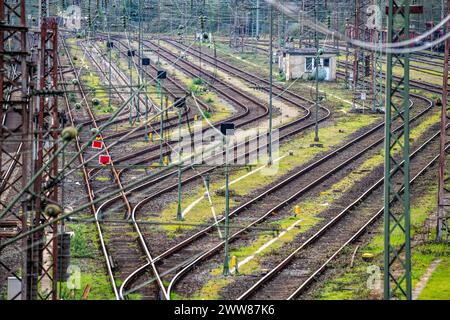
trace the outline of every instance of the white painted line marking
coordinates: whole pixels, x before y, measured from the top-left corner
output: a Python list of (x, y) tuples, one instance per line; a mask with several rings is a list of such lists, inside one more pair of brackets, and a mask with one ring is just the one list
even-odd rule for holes
[[(298, 225), (302, 220), (298, 220), (282, 232), (276, 237), (272, 239), (256, 250), (254, 254), (246, 258), (241, 262), (238, 263), (238, 269), (242, 266), (246, 264), (255, 258), (255, 256), (273, 244), (277, 241), (288, 232)], [(234, 268), (233, 270), (232, 268), (231, 273), (235, 272)]]

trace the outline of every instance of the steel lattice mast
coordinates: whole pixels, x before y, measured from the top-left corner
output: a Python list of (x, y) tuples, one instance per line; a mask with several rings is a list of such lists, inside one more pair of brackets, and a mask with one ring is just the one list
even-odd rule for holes
[(372, 111), (376, 112), (383, 109), (384, 105), (383, 88), (383, 19), (383, 15), (382, 11), (385, 2), (381, 0), (373, 0), (380, 12), (376, 13), (375, 22), (375, 27), (373, 30), (373, 41), (376, 46), (376, 51), (372, 54), (374, 55), (373, 62), (373, 98)]
[[(450, 133), (446, 126), (450, 123), (450, 118), (448, 104), (448, 88), (449, 48), (450, 42), (448, 38), (445, 42), (444, 68), (443, 77), (443, 88), (441, 114), (441, 118), (440, 149), (438, 181), (438, 209), (437, 216), (436, 239), (438, 241), (448, 241), (449, 237), (449, 227), (448, 222), (450, 215), (450, 180), (447, 163), (448, 150), (446, 150), (450, 143)], [(450, 32), (450, 24), (448, 21), (446, 27), (446, 33)], [(450, 0), (447, 3), (449, 13), (450, 11)]]
[[(373, 101), (373, 91), (369, 83), (370, 83), (371, 70), (373, 69), (373, 52), (367, 52), (361, 48), (355, 46), (354, 50), (353, 63), (353, 82), (352, 86), (353, 90), (353, 108), (357, 107), (359, 101)], [(359, 40), (366, 42), (372, 42), (371, 36), (371, 32), (367, 26), (365, 17), (367, 6), (374, 2), (371, 0), (355, 0), (355, 17), (353, 29), (353, 38)]]
[[(388, 52), (387, 57), (386, 96), (385, 154), (384, 193), (384, 232), (385, 238), (384, 251), (384, 299), (392, 299), (397, 293), (402, 297), (410, 300), (412, 296), (411, 283), (411, 259), (410, 236), (410, 165), (409, 156), (410, 152), (409, 137), (409, 53), (396, 54)], [(387, 43), (394, 43), (409, 38), (410, 14), (410, 0), (389, 0)], [(401, 122), (402, 130), (395, 132), (392, 125), (393, 120), (398, 118)], [(393, 79), (393, 67), (397, 67), (402, 74)], [(394, 175), (402, 180), (396, 178), (394, 182)], [(395, 233), (396, 240), (392, 237)]]
[[(0, 163), (2, 169), (8, 166), (9, 170), (2, 172), (1, 193), (7, 197), (1, 200), (2, 223), (17, 219), (20, 234), (31, 228), (38, 227), (60, 211), (58, 200), (58, 181), (53, 180), (58, 174), (57, 152), (59, 135), (59, 115), (57, 103), (57, 74), (58, 70), (57, 57), (57, 19), (47, 17), (47, 1), (43, 0), (39, 4), (41, 31), (33, 35), (38, 42), (36, 48), (30, 49), (27, 42), (30, 35), (26, 23), (25, 0), (1, 0), (0, 19), (8, 23), (0, 25), (0, 68), (5, 71), (0, 76), (2, 104), (0, 111), (0, 117), (5, 124), (0, 131), (1, 158), (9, 159)], [(22, 281), (21, 298), (26, 300), (57, 298), (56, 292), (58, 276), (57, 251), (57, 225), (53, 224), (51, 228), (41, 232), (36, 232), (23, 239), (22, 246), (22, 271), (20, 277), (17, 270), (13, 270), (0, 261), (1, 267), (7, 269), (9, 273)], [(34, 64), (26, 59), (30, 56)]]
[[(58, 174), (58, 157), (53, 157), (58, 149), (59, 127), (59, 116), (57, 100), (58, 64), (58, 26), (56, 18), (42, 17), (41, 22), (39, 62), (38, 88), (34, 113), (35, 117), (34, 129), (35, 131), (34, 144), (35, 155), (33, 172), (37, 172), (44, 168), (46, 169), (36, 178), (33, 188), (33, 198), (29, 210), (30, 217), (34, 226), (47, 222), (50, 217), (45, 214), (43, 208), (48, 208), (55, 213), (60, 210), (58, 200), (58, 181), (53, 180)], [(57, 299), (58, 263), (58, 246), (57, 242), (58, 226), (54, 223), (51, 229), (34, 233), (29, 240), (29, 252), (28, 256), (30, 272), (27, 276), (28, 280), (27, 284), (30, 294), (29, 299)]]

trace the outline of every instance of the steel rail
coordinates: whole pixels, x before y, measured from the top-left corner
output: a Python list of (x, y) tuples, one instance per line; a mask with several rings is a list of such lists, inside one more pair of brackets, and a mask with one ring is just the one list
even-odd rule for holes
[[(267, 92), (268, 92), (269, 81), (263, 78), (254, 75), (244, 70), (238, 68), (227, 62), (226, 62), (207, 53), (202, 52), (203, 60), (214, 66), (221, 69), (223, 72), (231, 74), (249, 83), (254, 86), (262, 89)], [(273, 88), (279, 90), (282, 94), (276, 95), (274, 91), (275, 96), (292, 104), (299, 106), (299, 104), (284, 95), (285, 94), (300, 100), (302, 100), (311, 104), (314, 104), (315, 102), (309, 99), (303, 97), (296, 93), (276, 84), (273, 84)], [(181, 50), (188, 51), (197, 55), (200, 51), (198, 49), (191, 47), (187, 47), (187, 46), (176, 41), (164, 40), (168, 43)], [(260, 87), (259, 83), (263, 83), (265, 86)]]
[[(108, 257), (109, 257), (102, 231), (99, 221), (95, 218), (95, 223), (99, 237), (100, 245), (103, 255), (104, 255), (109, 278), (112, 286), (113, 292), (117, 300), (119, 297), (117, 287), (115, 281), (114, 275), (112, 269), (111, 264)], [(76, 147), (78, 151), (79, 156), (79, 160), (82, 165), (83, 176), (87, 190), (89, 200), (92, 204), (91, 206), (91, 210), (94, 215), (97, 210), (94, 204), (94, 193), (91, 185), (88, 171), (85, 165), (85, 162), (83, 154), (81, 151), (81, 144), (79, 135), (77, 135), (76, 140)], [(75, 126), (74, 116), (72, 112), (66, 91), (64, 94), (64, 98), (70, 121), (73, 126)], [(62, 42), (67, 54), (67, 58), (73, 66), (70, 54), (68, 54), (64, 39), (63, 38)], [(66, 88), (66, 84), (64, 80), (64, 75), (60, 68), (60, 76), (63, 84), (63, 88)], [(89, 108), (89, 105), (86, 107)]]
[[(288, 297), (288, 301), (289, 300), (293, 299), (303, 292), (311, 283), (314, 279), (324, 271), (330, 262), (340, 254), (348, 245), (356, 240), (364, 234), (368, 227), (378, 220), (384, 213), (384, 209), (382, 208), (350, 238), (324, 263), (297, 289)], [(430, 161), (410, 182), (412, 184), (427, 170), (437, 161), (438, 157), (436, 157)]]
[[(102, 232), (99, 216), (103, 208), (109, 201), (101, 203), (95, 211), (94, 216), (103, 252), (105, 256), (106, 263), (112, 286), (116, 299), (120, 299), (120, 297), (117, 286), (114, 279), (115, 279), (111, 264), (109, 257), (110, 257), (104, 240), (103, 231)], [(140, 237), (139, 240), (143, 246), (145, 255), (149, 262), (154, 261), (149, 251), (148, 248), (143, 240), (143, 236), (138, 228), (134, 224), (133, 226)], [(95, 118), (90, 109), (89, 104), (79, 81), (80, 92), (84, 100), (87, 107), (87, 111), (93, 121), (94, 126), (98, 129), (98, 126), (95, 120)], [(127, 208), (127, 219), (131, 218), (131, 206), (127, 197), (127, 193), (121, 191), (121, 194), (115, 199), (121, 198), (123, 199)], [(117, 171), (114, 166), (112, 159), (111, 160), (111, 169), (114, 174), (116, 183), (117, 183), (120, 189), (124, 189)], [(157, 280), (159, 286), (165, 297), (168, 295), (156, 269), (154, 269), (154, 274)], [(66, 50), (70, 64), (74, 67), (73, 61), (65, 46), (65, 43), (63, 39), (63, 44)], [(105, 151), (109, 156), (109, 152), (105, 143)], [(92, 194), (93, 190), (91, 190)]]
[[(261, 114), (250, 119), (239, 122), (239, 126), (243, 126), (250, 123), (263, 118), (267, 116), (269, 112), (268, 107), (255, 98), (245, 94), (235, 87), (216, 77), (210, 73), (204, 70), (202, 70), (194, 64), (183, 60), (178, 60), (177, 56), (168, 50), (149, 41), (144, 41), (144, 47), (149, 48), (153, 47), (159, 49), (161, 57), (170, 62), (173, 62), (175, 66), (179, 67), (183, 72), (193, 77), (199, 76), (189, 69), (189, 68), (195, 71), (201, 72), (203, 76), (209, 78), (210, 80), (202, 79), (218, 92), (232, 102), (244, 109), (246, 114), (249, 114), (249, 109), (246, 103), (250, 102), (258, 108), (262, 110)], [(220, 84), (224, 89), (210, 83), (211, 80)], [(245, 103), (238, 100), (236, 96), (249, 101)], [(225, 88), (233, 93), (232, 94), (225, 91)]]

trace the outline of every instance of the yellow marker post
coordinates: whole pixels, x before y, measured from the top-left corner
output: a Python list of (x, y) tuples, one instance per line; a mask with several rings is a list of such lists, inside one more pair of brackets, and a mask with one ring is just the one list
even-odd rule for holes
[(198, 115), (194, 115), (194, 121), (197, 121), (198, 119)]
[(298, 206), (295, 206), (295, 214), (297, 217), (300, 213), (300, 206), (296, 205)]
[(166, 156), (168, 155), (164, 156), (164, 165), (166, 165), (167, 166), (169, 162), (168, 156)]
[(149, 140), (153, 142), (153, 133), (151, 133), (153, 132), (149, 133), (148, 137), (149, 135)]
[(236, 256), (232, 256), (231, 261), (231, 268), (234, 268), (235, 270), (235, 274), (238, 274), (239, 273), (238, 268), (238, 261)]

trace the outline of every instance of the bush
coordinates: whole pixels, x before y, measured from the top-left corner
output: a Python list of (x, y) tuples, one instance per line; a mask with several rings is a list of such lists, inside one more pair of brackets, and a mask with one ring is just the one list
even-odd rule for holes
[(206, 120), (207, 119), (211, 118), (211, 113), (207, 111), (205, 111), (203, 112), (203, 116)]
[(190, 87), (189, 85), (189, 91), (195, 94), (200, 94), (201, 90), (202, 92), (202, 87), (194, 84), (193, 83)]
[(286, 76), (284, 72), (280, 72), (278, 75), (277, 80), (281, 82), (285, 82), (286, 80)]
[(90, 245), (87, 242), (86, 235), (88, 231), (87, 226), (83, 225), (74, 225), (70, 227), (74, 231), (74, 235), (71, 239), (71, 256), (75, 258), (94, 258), (94, 252)]
[(203, 79), (199, 78), (194, 78), (193, 83), (195, 85), (203, 85), (204, 81), (203, 83)]
[(69, 94), (69, 100), (71, 103), (75, 103), (76, 101), (76, 94), (72, 92), (70, 93)]

